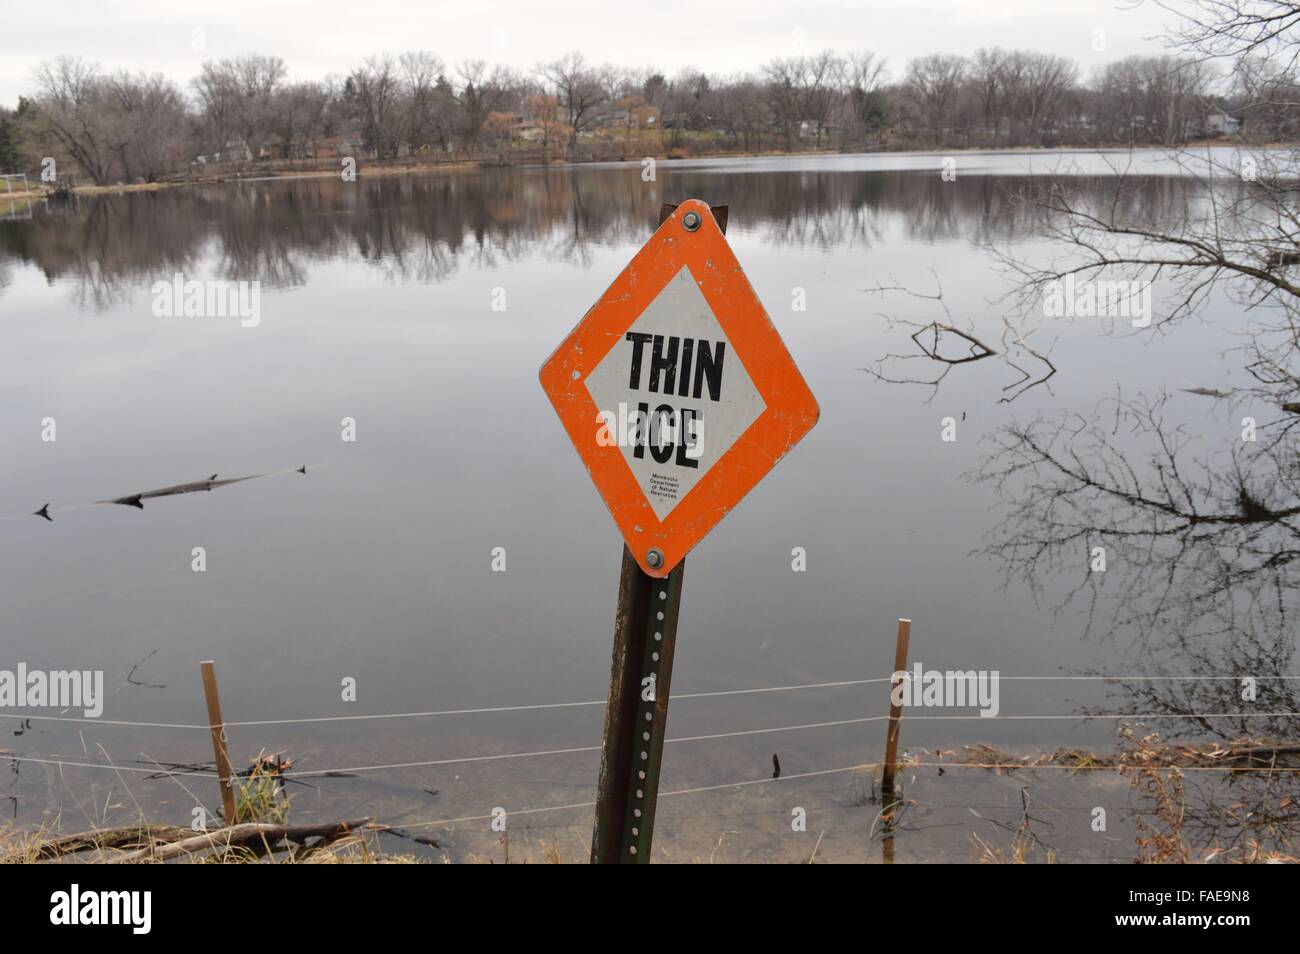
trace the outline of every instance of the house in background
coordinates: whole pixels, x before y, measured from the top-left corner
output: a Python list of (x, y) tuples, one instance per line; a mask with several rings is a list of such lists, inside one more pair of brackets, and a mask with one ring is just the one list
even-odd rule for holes
[(1231, 136), (1240, 133), (1242, 122), (1221, 109), (1211, 113), (1205, 117), (1203, 132), (1208, 137)]

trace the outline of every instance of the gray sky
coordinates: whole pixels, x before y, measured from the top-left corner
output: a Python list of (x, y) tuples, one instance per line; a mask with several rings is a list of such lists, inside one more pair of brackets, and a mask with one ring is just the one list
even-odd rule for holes
[[(1126, 0), (651, 0), (558, 0), (543, 3), (518, 0), (221, 0), (217, 3), (168, 0), (59, 0), (55, 3), (6, 3), (0, 34), (0, 103), (13, 105), (19, 94), (31, 92), (31, 72), (42, 61), (62, 53), (80, 54), (110, 69), (161, 72), (185, 84), (203, 61), (257, 51), (284, 57), (293, 78), (346, 72), (370, 53), (422, 49), (436, 53), (448, 65), (477, 57), (523, 69), (577, 48), (591, 61), (654, 67), (669, 74), (685, 65), (721, 73), (752, 69), (773, 58), (830, 47), (840, 52), (869, 49), (886, 56), (896, 77), (909, 57), (933, 52), (969, 53), (981, 46), (1024, 47), (1070, 56), (1084, 68), (1131, 54), (1160, 52), (1155, 36), (1171, 16), (1148, 1), (1135, 7)], [(1093, 51), (1094, 30), (1104, 30), (1105, 51)]]

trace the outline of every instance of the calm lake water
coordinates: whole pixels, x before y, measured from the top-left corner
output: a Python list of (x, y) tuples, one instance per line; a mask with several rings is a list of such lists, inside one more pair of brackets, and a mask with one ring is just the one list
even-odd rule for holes
[[(1115, 416), (1107, 400), (1168, 398), (1162, 412), (1212, 461), (1239, 442), (1242, 417), (1275, 420), (1275, 408), (1183, 392), (1251, 383), (1233, 347), (1248, 317), (1242, 305), (1219, 295), (1198, 321), (1143, 331), (1099, 319), (1032, 320), (1034, 350), (1049, 351), (1056, 375), (1021, 391), (1016, 370), (996, 358), (953, 369), (939, 388), (884, 382), (870, 372), (885, 355), (916, 353), (909, 324), (948, 320), (999, 344), (1014, 285), (998, 254), (1051, 255), (1039, 221), (1008, 194), (1064, 163), (1091, 199), (1113, 192), (1110, 163), (1126, 165), (1138, 213), (1153, 221), (1177, 211), (1179, 170), (1160, 155), (961, 154), (955, 183), (942, 180), (936, 155), (663, 162), (649, 184), (637, 164), (334, 181), (254, 182), (14, 208), (0, 226), (0, 606), (4, 606), (1, 668), (104, 670), (107, 720), (194, 725), (205, 721), (198, 661), (215, 659), (226, 719), (238, 722), (604, 701), (622, 541), (536, 381), (538, 367), (653, 230), (660, 203), (690, 197), (730, 206), (729, 240), (823, 409), (820, 424), (688, 559), (673, 684), (675, 695), (884, 677), (892, 670), (896, 618), (913, 619), (911, 657), (927, 668), (1000, 671), (1002, 715), (1053, 719), (904, 720), (903, 745), (913, 751), (982, 742), (1017, 751), (1113, 746), (1115, 721), (1077, 719), (1084, 711), (1180, 714), (1239, 711), (1235, 681), (1114, 683), (1006, 678), (1087, 674), (1222, 676), (1231, 660), (1254, 659), (1275, 675), (1296, 673), (1292, 618), (1243, 616), (1228, 625), (1172, 626), (1148, 601), (1188, 601), (1141, 545), (1109, 555), (1128, 583), (1060, 608), (1071, 589), (1089, 584), (1087, 533), (1073, 562), (1045, 560), (1010, 579), (998, 488), (973, 476), (996, 457), (999, 428), (1076, 413), (1091, 424)], [(585, 802), (594, 797), (603, 711), (596, 706), (231, 728), (232, 754), (243, 765), (261, 749), (287, 752), (304, 772), (594, 746), (565, 754), (367, 771), (295, 788), (298, 817), (371, 816), (406, 824)], [(726, 831), (754, 857), (775, 851), (793, 803), (823, 812), (827, 857), (857, 858), (873, 819), (848, 810), (850, 779), (832, 774), (774, 796), (771, 785), (663, 799), (655, 847), (660, 860), (708, 858)], [(62, 816), (64, 828), (136, 816), (188, 823), (193, 799), (177, 781), (15, 760), (0, 786), (7, 814), (25, 826)], [(668, 744), (661, 788), (672, 792), (765, 777), (775, 751), (788, 775), (879, 759), (885, 725), (871, 722)], [(7, 720), (0, 752), (140, 768), (211, 761), (205, 730)], [(888, 686), (870, 685), (679, 700), (672, 705), (670, 737), (691, 737), (884, 715)], [(188, 278), (260, 281), (261, 323), (245, 328), (237, 318), (154, 317), (152, 285), (179, 272)], [(1017, 786), (948, 772), (928, 805), (951, 805), (958, 825), (972, 825), (970, 791), (1019, 818)], [(517, 823), (583, 858), (590, 808), (524, 815)], [(1289, 721), (1172, 719), (1156, 724), (1167, 737), (1230, 737), (1292, 730)], [(270, 477), (132, 506), (84, 505), (213, 475)], [(492, 850), (485, 820), (425, 829), (458, 857)], [(970, 849), (963, 830), (900, 844), (899, 859)], [(1077, 858), (1128, 860), (1132, 837), (1121, 832)], [(1294, 682), (1273, 682), (1270, 711), (1295, 711)], [(937, 301), (871, 290), (881, 284), (934, 293), (938, 279), (950, 318)], [(1117, 427), (1116, 440), (1143, 458), (1151, 441)], [(214, 808), (216, 783), (189, 777), (184, 785)], [(1087, 815), (1062, 817), (1062, 830), (1087, 833)], [(343, 678), (356, 679), (357, 702), (340, 700)], [(793, 548), (806, 549), (807, 572), (791, 571)], [(206, 572), (192, 572), (193, 548), (206, 548)], [(56, 419), (57, 441), (42, 441), (43, 418)], [(495, 547), (505, 548), (507, 572), (491, 571)], [(937, 373), (923, 361), (904, 366), (905, 376)], [(356, 420), (356, 442), (339, 437), (347, 417)], [(943, 418), (954, 419), (956, 441), (941, 440)], [(1290, 612), (1296, 591), (1282, 587), (1277, 600)], [(53, 523), (30, 514), (48, 500)], [(1061, 803), (1099, 804), (1076, 792)]]

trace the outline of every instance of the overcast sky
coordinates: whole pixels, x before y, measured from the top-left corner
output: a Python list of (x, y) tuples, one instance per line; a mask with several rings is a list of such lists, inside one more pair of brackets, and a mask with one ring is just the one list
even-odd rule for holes
[[(6, 2), (0, 32), (0, 103), (13, 105), (20, 94), (31, 92), (31, 72), (42, 61), (65, 52), (80, 55), (111, 69), (160, 72), (186, 84), (202, 61), (258, 51), (284, 57), (292, 77), (318, 77), (347, 71), (372, 52), (424, 49), (434, 52), (449, 64), (480, 58), (524, 69), (577, 48), (592, 61), (658, 69), (669, 74), (686, 65), (723, 73), (752, 69), (773, 58), (830, 47), (838, 51), (871, 50), (886, 56), (896, 77), (909, 57), (935, 52), (967, 54), (982, 46), (1025, 47), (1072, 57), (1087, 71), (1093, 65), (1132, 54), (1160, 52), (1157, 36), (1171, 17), (1152, 3), (1124, 0), (657, 0), (557, 0), (548, 3), (510, 0), (235, 0), (199, 3), (190, 0), (72, 0), (44, 3)], [(1095, 30), (1104, 30), (1105, 51), (1093, 51)]]

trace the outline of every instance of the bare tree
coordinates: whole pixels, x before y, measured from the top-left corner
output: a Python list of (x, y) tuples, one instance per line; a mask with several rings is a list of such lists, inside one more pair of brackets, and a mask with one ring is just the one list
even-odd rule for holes
[(1104, 140), (1111, 142), (1173, 144), (1184, 142), (1202, 132), (1212, 71), (1203, 60), (1170, 56), (1134, 56), (1108, 64), (1098, 74), (1093, 83), (1099, 99), (1093, 112), (1095, 123)]
[(518, 82), (508, 69), (501, 67), (489, 68), (487, 63), (481, 60), (462, 63), (457, 69), (461, 85), (455, 98), (461, 114), (461, 137), (466, 147), (472, 151), (484, 123), (490, 114), (513, 104)]
[(844, 87), (840, 105), (846, 116), (844, 126), (855, 136), (867, 138), (877, 134), (889, 121), (889, 107), (885, 93), (887, 78), (887, 61), (869, 50), (850, 54), (844, 60)]
[(413, 147), (418, 148), (431, 145), (438, 137), (440, 103), (439, 98), (439, 80), (444, 74), (443, 62), (431, 52), (406, 52), (399, 58), (399, 67), (405, 88), (405, 98), (408, 114), (404, 123)]
[(797, 135), (803, 107), (802, 92), (804, 66), (801, 58), (774, 59), (763, 68), (767, 106), (773, 124), (784, 138), (787, 149), (791, 148)]
[(378, 160), (395, 157), (402, 141), (410, 114), (406, 106), (403, 85), (399, 74), (397, 60), (388, 53), (369, 57), (362, 66), (349, 74), (344, 93), (354, 104), (363, 125), (364, 142)]
[(189, 119), (183, 95), (174, 83), (160, 75), (129, 74), (121, 71), (105, 79), (106, 106), (119, 132), (116, 149), (122, 177), (128, 181), (140, 178), (150, 182), (157, 181), (177, 169), (184, 168), (192, 152), (192, 140), (189, 133)]
[(708, 75), (692, 67), (679, 72), (670, 83), (662, 113), (665, 129), (671, 128), (670, 147), (680, 146), (687, 130), (701, 130), (711, 123), (715, 109), (712, 84)]
[(1078, 69), (1072, 61), (1054, 55), (1023, 51), (1014, 51), (1003, 61), (1004, 83), (1003, 87), (1010, 117), (1016, 128), (1012, 135), (1016, 144), (1031, 145), (1042, 145), (1051, 138), (1066, 96), (1075, 85)]
[(909, 61), (904, 81), (906, 99), (911, 108), (910, 119), (920, 138), (932, 144), (940, 143), (952, 126), (955, 118), (955, 109), (966, 75), (967, 62), (964, 57), (940, 54), (918, 57)]
[(998, 48), (981, 48), (973, 55), (969, 73), (969, 81), (979, 107), (985, 140), (991, 144), (999, 144), (1002, 140), (1002, 127), (1006, 116), (1008, 53)]
[(115, 171), (114, 167), (127, 140), (127, 132), (108, 113), (106, 82), (97, 65), (75, 57), (62, 56), (39, 67), (35, 75), (37, 90), (36, 102), (38, 135), (53, 139), (81, 169), (98, 184), (110, 183)]
[(564, 120), (570, 131), (570, 144), (576, 144), (579, 133), (590, 127), (598, 116), (598, 110), (607, 100), (607, 88), (602, 84), (600, 75), (589, 66), (581, 53), (574, 51), (550, 63), (540, 65), (537, 69), (538, 74), (552, 88), (565, 115)]
[(823, 138), (844, 84), (846, 73), (844, 60), (838, 56), (829, 48), (815, 55), (803, 58), (800, 76), (800, 95), (803, 117), (813, 125), (814, 148), (821, 148)]
[(278, 150), (282, 159), (314, 158), (319, 141), (326, 133), (333, 91), (327, 83), (313, 81), (290, 83), (276, 90), (269, 105), (269, 130), (278, 140)]
[(210, 151), (226, 154), (239, 150), (240, 140), (248, 158), (258, 159), (274, 134), (276, 97), (286, 76), (285, 63), (278, 57), (256, 54), (251, 54), (235, 58), (202, 64), (200, 74), (192, 83), (200, 105), (205, 140)]

